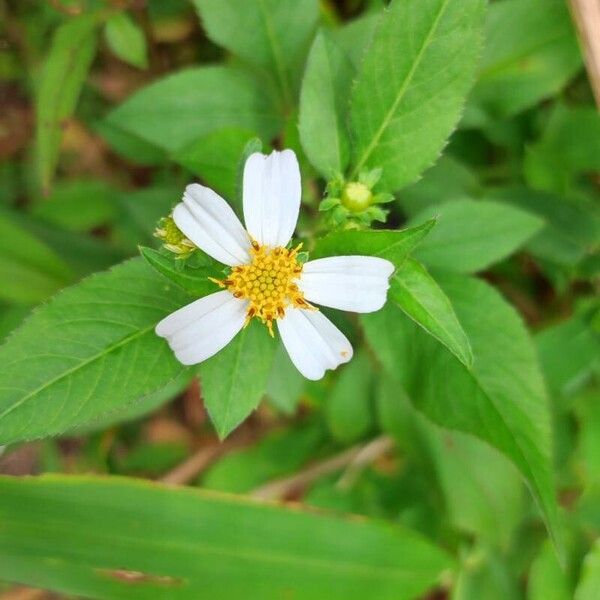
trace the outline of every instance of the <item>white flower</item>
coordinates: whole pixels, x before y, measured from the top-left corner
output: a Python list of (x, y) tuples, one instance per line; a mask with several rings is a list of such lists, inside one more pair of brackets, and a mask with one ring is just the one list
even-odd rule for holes
[(301, 264), (297, 259), (299, 248), (287, 249), (297, 222), (301, 198), (301, 184), (298, 162), (293, 151), (285, 150), (267, 155), (253, 153), (246, 162), (243, 177), (243, 209), (247, 232), (227, 202), (213, 191), (198, 184), (187, 185), (182, 201), (174, 209), (173, 218), (178, 228), (198, 247), (218, 261), (232, 268), (225, 280), (214, 280), (223, 290), (197, 300), (166, 317), (156, 326), (156, 333), (166, 339), (180, 362), (186, 365), (200, 363), (220, 351), (254, 316), (267, 324), (271, 333), (274, 320), (292, 362), (307, 379), (319, 380), (327, 370), (349, 361), (353, 353), (352, 346), (342, 332), (311, 303), (353, 312), (374, 312), (384, 305), (394, 266), (388, 260), (367, 256), (343, 256), (318, 259)]

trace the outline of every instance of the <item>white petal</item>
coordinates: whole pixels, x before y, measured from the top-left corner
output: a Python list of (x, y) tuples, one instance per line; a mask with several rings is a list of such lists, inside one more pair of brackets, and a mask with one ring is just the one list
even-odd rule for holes
[(183, 201), (176, 206), (173, 212), (173, 218), (178, 228), (197, 246), (215, 259), (224, 264), (231, 266), (248, 263), (250, 259), (248, 251), (250, 244), (248, 235), (236, 215), (227, 202), (212, 190), (199, 184), (192, 184), (187, 186), (183, 196)]
[(321, 379), (327, 369), (334, 369), (340, 364), (347, 362), (352, 358), (353, 352), (351, 344), (339, 329), (319, 311), (291, 308), (287, 308), (284, 317), (277, 320), (278, 329), (285, 347), (291, 360), (296, 367), (307, 379), (316, 380)]
[(242, 327), (246, 317), (248, 302), (235, 298), (229, 291), (224, 290), (199, 299), (171, 314), (158, 323), (155, 330), (157, 335), (166, 338), (171, 348), (180, 362), (186, 365), (197, 364), (213, 356), (232, 340)]
[(390, 261), (376, 257), (368, 256), (341, 256), (319, 259), (307, 262), (304, 266), (298, 284), (306, 299), (310, 302), (342, 310), (364, 313), (376, 311), (385, 305), (390, 276), (394, 270), (394, 266)]
[(273, 247), (287, 245), (291, 238), (297, 223), (301, 197), (301, 183), (299, 166), (294, 152), (290, 150), (280, 152), (274, 151), (269, 156), (259, 153), (254, 153), (246, 161), (243, 180), (243, 208), (246, 227), (251, 236), (262, 245)]

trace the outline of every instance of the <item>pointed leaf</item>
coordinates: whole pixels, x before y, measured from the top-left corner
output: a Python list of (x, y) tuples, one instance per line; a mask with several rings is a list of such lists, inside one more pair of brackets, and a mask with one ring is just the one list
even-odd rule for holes
[(437, 280), (449, 298), (470, 341), (474, 357), (473, 366), (469, 369), (449, 351), (406, 319), (394, 303), (388, 303), (382, 311), (362, 317), (371, 345), (388, 371), (400, 379), (416, 407), (441, 426), (475, 435), (503, 452), (517, 467), (528, 483), (539, 505), (551, 534), (557, 539), (557, 512), (552, 473), (549, 407), (539, 367), (531, 339), (517, 314), (494, 289), (482, 281), (458, 275), (444, 274), (443, 278), (438, 275)]
[(302, 85), (300, 100), (299, 127), (300, 137), (304, 151), (312, 164), (326, 178), (330, 178), (336, 173), (342, 173), (347, 166), (350, 152), (346, 116), (351, 81), (354, 74), (354, 68), (344, 53), (330, 38), (326, 33), (322, 32), (316, 38), (310, 52)]
[(264, 600), (279, 600), (290, 595), (296, 600), (413, 600), (434, 586), (444, 571), (453, 567), (450, 557), (420, 535), (398, 525), (281, 507), (191, 488), (175, 488), (123, 478), (46, 476), (42, 478), (0, 478), (0, 578), (77, 596), (123, 600), (132, 598), (186, 600), (215, 597), (221, 600), (245, 600), (250, 596)]
[(413, 320), (452, 352), (465, 366), (470, 367), (473, 361), (472, 350), (467, 336), (457, 318), (451, 303), (449, 299), (431, 276), (421, 264), (409, 257), (399, 268), (392, 278), (390, 290), (388, 296), (389, 300), (394, 302)]
[(104, 414), (120, 409), (160, 389), (184, 370), (164, 341), (155, 335), (154, 328), (159, 320), (191, 300), (189, 296), (155, 273), (140, 257), (126, 262), (106, 272), (97, 274), (60, 293), (35, 312), (0, 348), (0, 444), (54, 435), (87, 423)]
[(435, 220), (431, 220), (419, 226), (403, 230), (366, 230), (362, 231), (354, 230), (349, 230), (332, 233), (318, 240), (314, 250), (310, 255), (313, 259), (327, 256), (344, 255), (365, 255), (378, 256), (389, 260), (397, 266), (401, 265), (406, 258), (428, 234), (435, 224)]
[(254, 320), (245, 328), (222, 350), (199, 366), (203, 396), (208, 412), (220, 438), (224, 438), (244, 420), (257, 406), (266, 390), (272, 363), (277, 345), (269, 336), (266, 327)]
[(416, 179), (419, 174), (436, 159), (457, 121), (467, 92), (473, 79), (480, 46), (484, 0), (393, 0), (378, 23), (366, 53), (352, 94), (350, 115), (351, 131), (354, 141), (353, 178), (361, 169), (383, 167), (382, 188), (396, 190)]

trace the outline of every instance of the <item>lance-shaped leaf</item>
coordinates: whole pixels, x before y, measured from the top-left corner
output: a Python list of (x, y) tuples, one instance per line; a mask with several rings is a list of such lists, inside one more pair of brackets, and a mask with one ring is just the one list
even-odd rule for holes
[(354, 139), (353, 177), (362, 169), (383, 168), (382, 186), (393, 191), (412, 181), (437, 158), (448, 136), (457, 122), (466, 94), (472, 82), (480, 47), (484, 0), (394, 0), (378, 23), (365, 56), (352, 94), (350, 115), (351, 133)]
[(224, 438), (248, 416), (257, 406), (266, 390), (277, 344), (269, 337), (266, 327), (254, 320), (245, 328), (221, 351), (200, 365), (199, 370), (202, 382), (203, 398), (212, 421), (220, 438)]
[(435, 225), (435, 220), (431, 220), (416, 227), (403, 230), (367, 230), (361, 231), (349, 230), (332, 233), (320, 239), (311, 253), (311, 258), (341, 255), (357, 255), (378, 256), (389, 260), (397, 266), (401, 265), (406, 258), (418, 245)]
[(108, 116), (109, 123), (168, 152), (176, 152), (201, 137), (223, 128), (236, 127), (256, 132), (268, 139), (278, 130), (281, 123), (265, 90), (245, 71), (224, 66), (212, 66), (188, 69), (168, 76), (144, 88), (129, 98)]
[(387, 370), (399, 378), (417, 408), (439, 425), (472, 434), (496, 447), (514, 463), (523, 475), (539, 505), (552, 535), (557, 536), (557, 513), (551, 466), (551, 444), (549, 408), (539, 367), (532, 342), (518, 315), (495, 290), (482, 281), (460, 275), (438, 274), (437, 281), (449, 298), (470, 342), (474, 358), (471, 369), (465, 366), (447, 349), (408, 320), (394, 303), (388, 303), (382, 311), (362, 317), (370, 343)]
[(412, 319), (451, 351), (465, 366), (470, 367), (473, 361), (473, 356), (468, 337), (464, 331), (455, 313), (450, 300), (423, 266), (415, 260), (408, 258), (399, 268), (392, 278), (388, 296), (390, 301), (395, 303)]
[(48, 57), (44, 66), (36, 101), (37, 131), (37, 157), (42, 186), (47, 189), (50, 185), (58, 159), (59, 149), (64, 121), (72, 115), (95, 54), (96, 42), (96, 29), (101, 19), (99, 14), (88, 14), (69, 21), (57, 29), (54, 35)]
[(34, 313), (0, 348), (0, 444), (54, 435), (87, 423), (102, 415), (122, 408), (156, 392), (181, 373), (183, 369), (163, 340), (154, 335), (154, 327), (160, 319), (190, 301), (190, 297), (156, 273), (139, 257), (124, 263), (108, 271), (95, 275), (60, 293)]
[(348, 164), (350, 147), (347, 125), (347, 107), (351, 81), (354, 74), (354, 69), (350, 60), (345, 54), (323, 31), (316, 38), (311, 49), (303, 81), (300, 100), (299, 131), (303, 148), (310, 161), (324, 177), (329, 178), (336, 173), (342, 173)]
[(430, 206), (409, 222), (414, 225), (425, 221), (434, 216), (438, 218), (438, 226), (416, 251), (416, 256), (428, 266), (458, 272), (471, 273), (483, 270), (513, 253), (543, 228), (545, 222), (536, 215), (509, 205), (489, 201), (455, 200), (436, 205)]
[(265, 504), (212, 492), (208, 493), (189, 488), (174, 488), (121, 478), (47, 476), (42, 478), (0, 478), (0, 579), (20, 582), (69, 594), (93, 598), (194, 600), (205, 597), (227, 600), (247, 599), (249, 594), (262, 600), (277, 600), (290, 595), (296, 600), (348, 600), (367, 598), (371, 600), (411, 600), (427, 591), (453, 565), (447, 554), (416, 533), (394, 524), (322, 514)]
[(193, 0), (196, 6), (208, 35), (212, 40), (226, 48), (250, 64), (268, 73), (277, 84), (281, 96), (285, 103), (290, 104), (295, 94), (303, 63), (318, 17), (318, 0)]

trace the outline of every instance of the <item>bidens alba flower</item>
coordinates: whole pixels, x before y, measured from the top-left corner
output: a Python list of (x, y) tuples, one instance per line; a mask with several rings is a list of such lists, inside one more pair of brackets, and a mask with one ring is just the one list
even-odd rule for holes
[(318, 259), (302, 264), (298, 259), (299, 248), (288, 248), (299, 214), (301, 195), (300, 171), (295, 154), (290, 149), (267, 155), (253, 153), (246, 162), (243, 175), (243, 209), (246, 231), (227, 202), (213, 191), (199, 184), (187, 185), (182, 201), (173, 210), (173, 220), (182, 233), (198, 247), (218, 261), (230, 267), (232, 271), (222, 280), (213, 280), (223, 289), (183, 307), (161, 321), (155, 332), (166, 339), (180, 362), (187, 365), (199, 363), (219, 352), (254, 317), (267, 325), (272, 336), (274, 322), (292, 362), (307, 379), (319, 380), (326, 371), (351, 360), (353, 349), (347, 338), (313, 304), (354, 312), (373, 312), (384, 306), (393, 266), (388, 260), (366, 256), (342, 256)]

